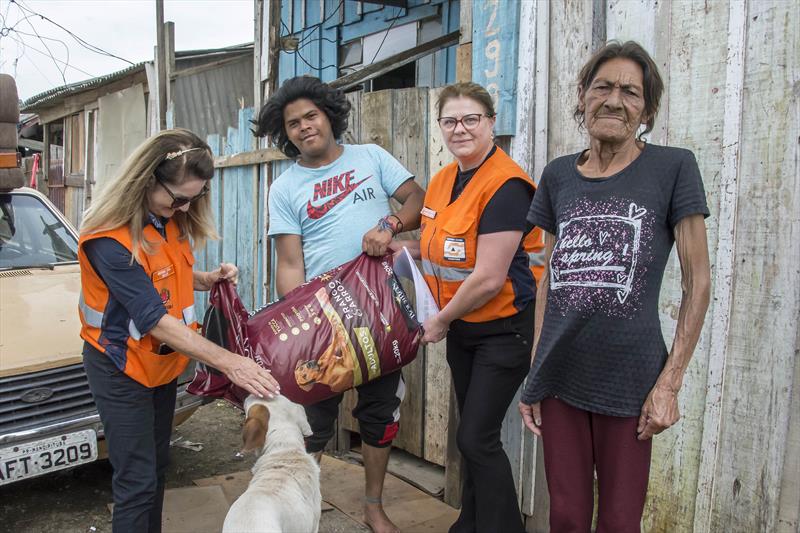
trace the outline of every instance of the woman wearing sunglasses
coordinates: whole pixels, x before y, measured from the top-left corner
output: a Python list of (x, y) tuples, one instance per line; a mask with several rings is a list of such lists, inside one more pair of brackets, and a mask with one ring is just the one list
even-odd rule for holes
[(164, 131), (146, 140), (125, 163), (119, 175), (104, 188), (84, 216), (79, 246), (82, 288), (79, 312), (82, 324), (84, 366), (103, 426), (113, 469), (113, 531), (160, 532), (164, 485), (178, 378), (192, 358), (214, 366), (251, 394), (270, 397), (280, 392), (276, 381), (253, 361), (227, 351), (198, 335), (193, 296), (195, 290), (208, 290), (221, 278), (235, 282), (239, 271), (234, 265), (224, 263), (212, 272), (193, 271), (193, 247), (202, 248), (207, 239), (217, 238), (208, 197), (208, 184), (213, 175), (213, 158), (208, 146), (193, 133), (180, 129)]
[(534, 184), (522, 168), (493, 142), (495, 115), (492, 99), (484, 88), (474, 83), (460, 83), (443, 88), (438, 101), (438, 122), (446, 145), (456, 160), (434, 175), (425, 196), (420, 243), (404, 243), (422, 262), (424, 276), (441, 311), (425, 322), (423, 342), (438, 342), (446, 337), (446, 349), (461, 417), (456, 440), (465, 462), (461, 513), (450, 532), (498, 531), (519, 532), (524, 531), (510, 464), (499, 439), (503, 419), (529, 367), (533, 331), (534, 273), (541, 265), (529, 265), (529, 255), (536, 258), (542, 241), (532, 232), (526, 236), (526, 214), (534, 194)]

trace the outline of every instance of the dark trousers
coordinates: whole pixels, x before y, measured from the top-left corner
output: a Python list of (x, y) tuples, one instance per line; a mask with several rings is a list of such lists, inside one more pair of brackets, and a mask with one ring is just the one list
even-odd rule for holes
[(528, 308), (514, 316), (483, 323), (453, 322), (447, 337), (447, 360), (451, 370), (461, 420), (457, 432), (457, 445), (465, 461), (460, 518), (450, 527), (450, 532), (491, 532), (514, 533), (524, 531), (522, 519), (510, 464), (501, 442), (501, 426), (510, 404), (529, 369), (533, 331), (533, 303)]
[(546, 398), (541, 403), (544, 461), (550, 499), (550, 530), (554, 533), (590, 533), (592, 524), (594, 500), (594, 471), (597, 471), (598, 497), (598, 519), (596, 533), (624, 533), (639, 532), (648, 483), (652, 440), (640, 441), (636, 439), (637, 417), (618, 417), (596, 414), (573, 407), (556, 398)]
[(145, 387), (124, 374), (104, 355), (91, 347), (84, 349), (84, 364), (90, 387), (102, 421), (110, 459), (113, 468), (112, 487), (114, 506), (112, 523), (113, 533), (160, 533), (166, 469), (169, 463), (169, 444), (176, 398), (176, 380), (168, 384), (153, 388)]

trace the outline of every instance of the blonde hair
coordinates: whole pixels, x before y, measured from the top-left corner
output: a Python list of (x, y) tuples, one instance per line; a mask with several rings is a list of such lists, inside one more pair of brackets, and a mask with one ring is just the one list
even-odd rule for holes
[[(102, 190), (85, 213), (81, 228), (81, 236), (124, 227), (129, 229), (132, 241), (132, 258), (138, 262), (141, 251), (149, 255), (155, 252), (156, 243), (144, 238), (144, 229), (149, 222), (148, 193), (159, 181), (166, 184), (180, 185), (189, 177), (210, 180), (213, 176), (213, 156), (208, 145), (192, 132), (184, 129), (173, 129), (163, 131), (145, 140), (124, 163), (119, 173)], [(176, 211), (172, 218), (178, 224), (181, 239), (191, 238), (194, 249), (202, 249), (207, 239), (218, 239), (211, 207), (209, 194), (191, 202), (188, 212)], [(201, 149), (188, 151), (174, 157), (175, 153), (191, 149)], [(168, 154), (174, 156), (167, 160)]]

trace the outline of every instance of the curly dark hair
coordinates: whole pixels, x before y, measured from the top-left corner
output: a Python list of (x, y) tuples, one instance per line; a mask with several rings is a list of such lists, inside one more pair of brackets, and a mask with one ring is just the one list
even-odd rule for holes
[[(578, 95), (587, 91), (602, 64), (612, 59), (619, 58), (628, 59), (638, 64), (643, 72), (643, 93), (645, 105), (644, 111), (645, 123), (645, 128), (638, 137), (640, 138), (653, 129), (661, 98), (664, 89), (664, 85), (655, 62), (645, 49), (635, 41), (627, 41), (623, 43), (615, 40), (611, 40), (598, 50), (594, 54), (581, 69), (578, 82)], [(584, 125), (584, 113), (577, 104), (572, 114), (581, 129)]]
[(346, 130), (351, 105), (342, 91), (331, 87), (316, 77), (306, 76), (298, 76), (285, 81), (275, 93), (269, 99), (260, 110), (257, 120), (252, 122), (257, 126), (253, 133), (259, 137), (267, 136), (287, 157), (294, 158), (301, 154), (298, 149), (289, 140), (285, 129), (283, 112), (287, 105), (297, 100), (305, 98), (314, 103), (327, 117), (331, 125), (334, 138), (339, 139)]

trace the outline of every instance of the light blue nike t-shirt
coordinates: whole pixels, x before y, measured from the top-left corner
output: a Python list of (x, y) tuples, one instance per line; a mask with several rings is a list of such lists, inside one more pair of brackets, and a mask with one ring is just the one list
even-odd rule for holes
[(329, 165), (317, 168), (308, 168), (295, 163), (274, 181), (269, 192), (269, 235), (296, 234), (302, 237), (306, 281), (352, 259), (362, 252), (362, 236), (376, 225), (379, 219), (391, 213), (389, 199), (401, 184), (414, 176), (384, 149), (374, 144), (352, 145), (344, 144), (342, 155)]

